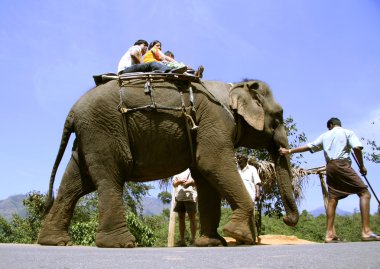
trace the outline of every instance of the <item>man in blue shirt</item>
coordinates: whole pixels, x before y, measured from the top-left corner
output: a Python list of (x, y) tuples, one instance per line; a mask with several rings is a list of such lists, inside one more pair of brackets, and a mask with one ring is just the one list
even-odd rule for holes
[(348, 130), (341, 127), (341, 121), (337, 118), (331, 118), (327, 123), (327, 128), (330, 130), (319, 136), (315, 141), (294, 149), (279, 148), (279, 153), (283, 155), (308, 151), (312, 153), (323, 150), (326, 161), (326, 172), (328, 188), (328, 203), (326, 217), (326, 232), (325, 243), (335, 243), (341, 241), (335, 234), (334, 225), (334, 221), (336, 209), (339, 200), (344, 198), (351, 194), (357, 194), (360, 198), (360, 207), (362, 222), (362, 241), (380, 241), (380, 236), (372, 232), (369, 225), (370, 219), (370, 201), (371, 195), (368, 190), (367, 187), (355, 171), (351, 167), (350, 153), (352, 148), (359, 163), (360, 172), (363, 176), (367, 174), (367, 170), (363, 163), (362, 151), (363, 147), (360, 141), (353, 131)]

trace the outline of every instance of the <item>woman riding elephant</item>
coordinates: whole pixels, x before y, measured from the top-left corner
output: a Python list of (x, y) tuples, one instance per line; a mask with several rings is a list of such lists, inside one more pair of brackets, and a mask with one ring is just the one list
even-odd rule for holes
[[(286, 224), (295, 225), (298, 220), (298, 213), (292, 190), (289, 158), (278, 154), (278, 148), (288, 146), (287, 135), (283, 121), (282, 108), (275, 102), (268, 85), (260, 81), (250, 81), (233, 85), (220, 82), (200, 82), (186, 83), (162, 79), (148, 83), (146, 79), (134, 79), (120, 87), (116, 80), (96, 87), (83, 95), (72, 108), (66, 119), (60, 147), (52, 172), (47, 203), (49, 209), (38, 238), (38, 243), (45, 245), (66, 245), (71, 244), (68, 229), (76, 202), (82, 196), (96, 190), (99, 195), (99, 224), (95, 243), (99, 247), (134, 247), (136, 238), (129, 232), (125, 220), (122, 196), (124, 183), (128, 181), (146, 181), (172, 176), (190, 167), (198, 192), (198, 207), (200, 215), (200, 236), (194, 243), (198, 246), (214, 246), (226, 243), (217, 231), (221, 213), (221, 197), (225, 197), (231, 206), (233, 213), (230, 220), (224, 227), (224, 234), (230, 236), (246, 244), (252, 244), (253, 240), (249, 225), (253, 209), (250, 197), (244, 186), (236, 168), (234, 148), (241, 146), (252, 148), (266, 148), (271, 153), (276, 166), (278, 183), (287, 215), (283, 218)], [(57, 197), (53, 204), (52, 192), (56, 172), (72, 132), (76, 135), (72, 155), (61, 182)]]

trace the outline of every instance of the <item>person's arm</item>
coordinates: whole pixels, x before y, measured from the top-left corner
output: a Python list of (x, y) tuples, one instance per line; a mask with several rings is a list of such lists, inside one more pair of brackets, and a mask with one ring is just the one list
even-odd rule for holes
[(261, 192), (260, 190), (261, 186), (261, 180), (260, 178), (257, 170), (256, 167), (252, 166), (252, 178), (253, 188), (255, 192), (255, 201), (259, 201), (260, 200)]
[(183, 184), (183, 180), (179, 179), (181, 178), (175, 177), (173, 181), (173, 186), (176, 187), (182, 184)]
[(364, 165), (362, 151), (363, 147), (362, 144), (359, 139), (353, 131), (348, 131), (348, 133), (346, 134), (350, 147), (352, 148), (357, 161), (358, 161), (358, 164), (360, 172), (364, 177), (367, 173), (367, 170), (365, 166)]
[(185, 186), (190, 186), (190, 185), (194, 186), (195, 184), (195, 183), (192, 177), (189, 177), (184, 183)]
[(175, 60), (169, 56), (168, 56), (163, 53), (162, 52), (162, 51), (157, 49), (157, 53), (156, 53), (159, 58), (160, 61), (174, 62)]
[(290, 148), (288, 149), (280, 147), (279, 152), (279, 154), (284, 156), (285, 155), (294, 153), (298, 153), (305, 152), (310, 150), (310, 147), (307, 145), (302, 146), (297, 148), (290, 149)]
[(257, 183), (256, 185), (255, 183), (255, 201), (259, 201), (261, 196), (261, 183)]
[(364, 165), (362, 153), (362, 151), (361, 147), (355, 147), (354, 149), (353, 147), (354, 154), (358, 162), (360, 172), (364, 177), (367, 174), (367, 170), (365, 166)]
[(142, 63), (142, 60), (140, 56), (141, 52), (137, 49), (133, 49), (130, 54), (132, 59), (133, 64), (138, 64)]

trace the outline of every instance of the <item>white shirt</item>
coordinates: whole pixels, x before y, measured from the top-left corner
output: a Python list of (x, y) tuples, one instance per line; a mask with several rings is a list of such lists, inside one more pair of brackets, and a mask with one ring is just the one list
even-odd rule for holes
[[(191, 200), (194, 202), (198, 201), (197, 200), (197, 194), (196, 187), (191, 185), (186, 187), (186, 188), (181, 184), (179, 184), (176, 188), (175, 186), (174, 194), (178, 201), (187, 201)], [(177, 180), (190, 179), (192, 179), (191, 174), (189, 168), (181, 173), (174, 176), (173, 178), (173, 182)], [(182, 194), (181, 190), (185, 190)], [(187, 197), (186, 199), (184, 196), (185, 194)]]
[(319, 136), (316, 140), (312, 142), (307, 144), (310, 149), (312, 153), (319, 151), (323, 149), (326, 161), (338, 159), (348, 159), (351, 163), (350, 154), (351, 148), (359, 147), (363, 148), (362, 144), (358, 138), (353, 131), (348, 130), (338, 126), (336, 126), (330, 130)]
[(253, 202), (255, 201), (256, 194), (256, 190), (255, 186), (260, 183), (261, 183), (261, 181), (256, 168), (255, 167), (248, 164), (242, 169), (241, 170), (238, 164), (238, 171), (249, 194), (250, 195)]
[(142, 49), (140, 45), (135, 45), (131, 47), (130, 47), (126, 53), (124, 54), (119, 62), (118, 67), (118, 72), (119, 72), (130, 66), (134, 64), (132, 60), (131, 54), (134, 53), (136, 53), (138, 59), (142, 62)]

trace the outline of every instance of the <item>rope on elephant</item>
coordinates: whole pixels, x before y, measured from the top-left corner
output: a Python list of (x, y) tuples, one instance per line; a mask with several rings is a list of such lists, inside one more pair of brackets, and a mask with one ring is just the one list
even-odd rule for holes
[[(118, 106), (118, 110), (125, 118), (127, 113), (138, 111), (156, 110), (181, 111), (184, 118), (187, 134), (189, 142), (190, 152), (193, 164), (195, 161), (195, 152), (191, 132), (197, 129), (198, 127), (195, 120), (195, 113), (196, 111), (194, 103), (194, 95), (191, 82), (200, 81), (198, 77), (186, 76), (174, 74), (161, 74), (143, 73), (143, 75), (135, 74), (124, 74), (119, 77), (119, 84), (120, 88), (119, 92), (120, 96), (120, 101)], [(153, 81), (158, 82), (179, 81), (180, 85), (176, 84), (176, 87), (180, 95), (181, 107), (171, 107), (158, 104), (155, 99), (155, 90), (153, 86)], [(144, 94), (150, 96), (150, 104), (136, 107), (128, 108), (124, 99), (126, 89), (131, 86), (135, 86), (144, 83)], [(186, 106), (184, 95), (184, 91), (187, 91), (189, 95), (188, 98), (189, 106)]]

